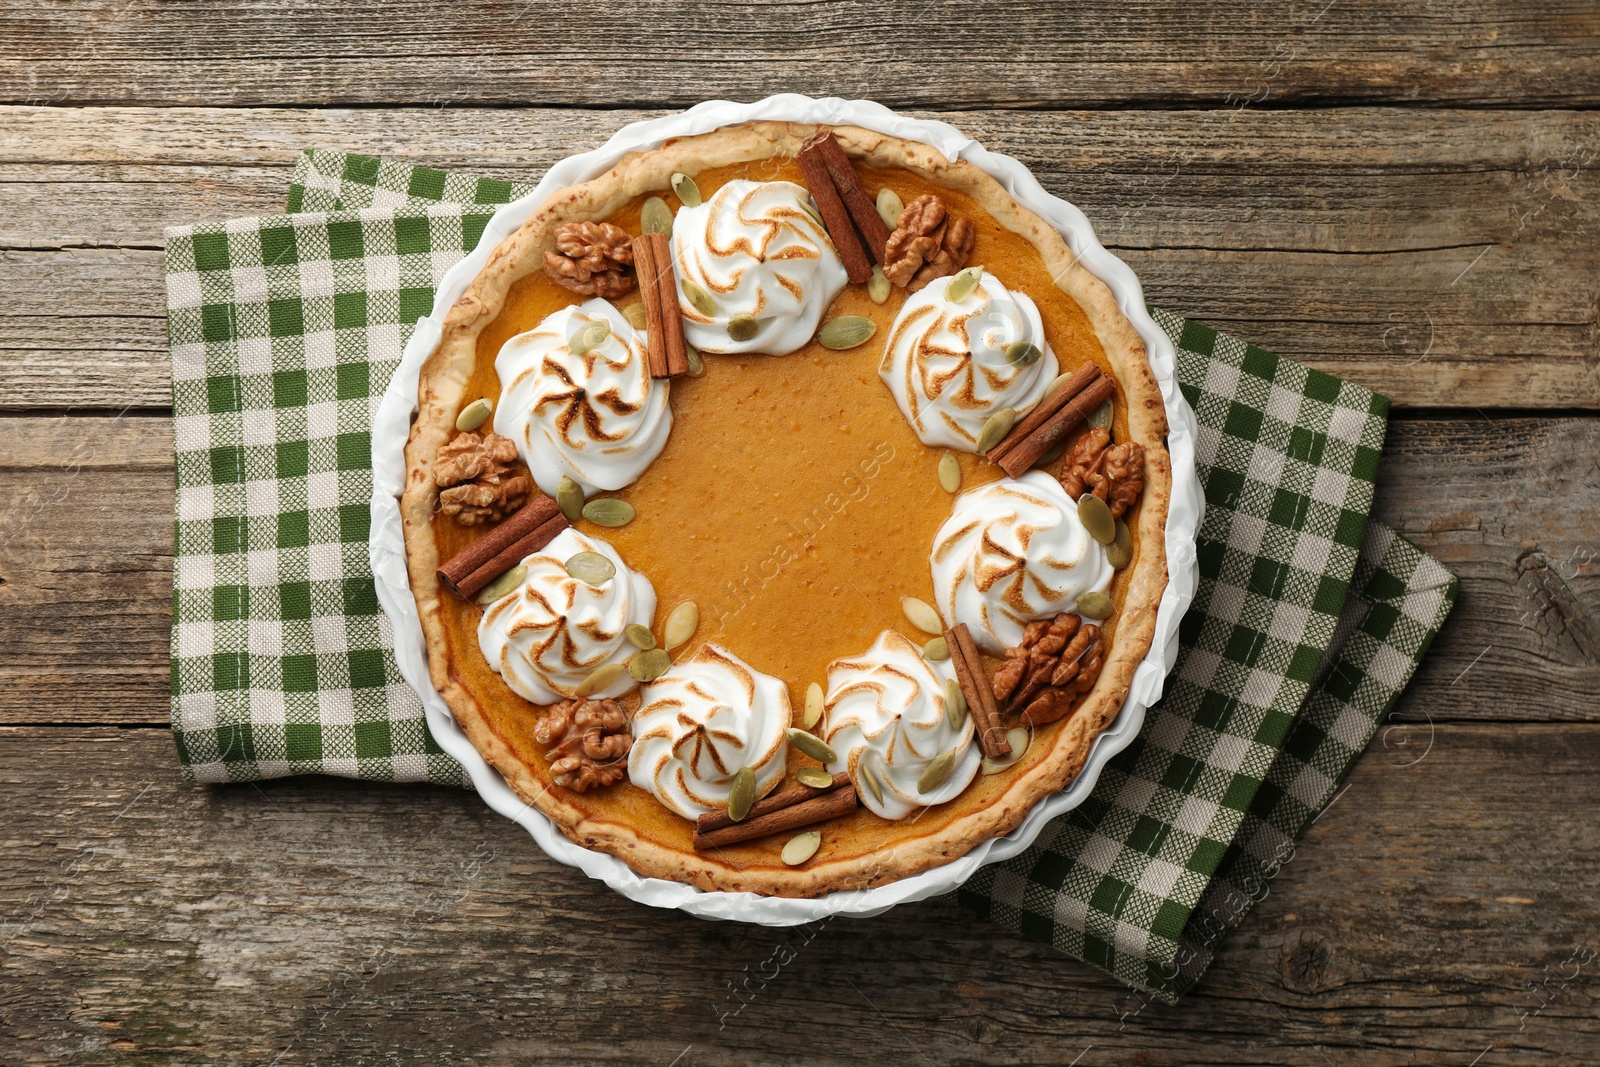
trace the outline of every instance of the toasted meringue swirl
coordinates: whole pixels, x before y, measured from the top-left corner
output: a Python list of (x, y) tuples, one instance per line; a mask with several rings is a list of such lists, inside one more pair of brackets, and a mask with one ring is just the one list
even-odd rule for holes
[[(604, 300), (594, 299), (547, 315), (534, 329), (514, 336), (503, 345), (494, 364), (503, 389), (494, 415), (494, 431), (513, 440), (541, 490), (553, 496), (563, 474), (571, 477), (588, 493), (622, 488), (638, 478), (665, 446), (672, 425), (667, 383), (650, 378), (644, 331), (636, 331), (622, 314)], [(582, 328), (602, 319), (610, 326), (608, 338), (580, 356), (572, 354), (571, 343)]]
[(1031, 471), (1016, 479), (1004, 479), (969, 491), (956, 498), (952, 512), (935, 537), (930, 559), (937, 604), (947, 626), (965, 622), (977, 645), (997, 656), (1020, 643), (1026, 623), (1074, 611), (1077, 598), (1086, 591), (1107, 591), (1113, 575), (1104, 547), (1091, 537), (1078, 519), (1077, 508), (1056, 479), (1041, 471)]
[[(550, 704), (576, 695), (576, 688), (598, 667), (627, 660), (637, 649), (625, 639), (624, 628), (631, 623), (651, 626), (657, 599), (652, 585), (645, 576), (629, 569), (611, 544), (567, 528), (540, 550), (521, 561), (529, 569), (521, 585), (512, 593), (490, 604), (480, 620), (478, 634), (481, 652), (514, 692), (537, 704)], [(581, 551), (597, 552), (613, 561), (616, 574), (599, 587), (568, 575), (564, 562)], [(636, 684), (625, 671), (615, 684), (591, 695), (598, 699), (619, 696)]]
[[(934, 663), (924, 659), (920, 649), (899, 632), (888, 630), (860, 657), (835, 660), (827, 667), (828, 685), (825, 701), (825, 737), (838, 759), (827, 768), (832, 772), (848, 771), (861, 803), (882, 817), (897, 821), (918, 807), (939, 804), (957, 797), (975, 777), (981, 758), (970, 713), (957, 728), (948, 724), (943, 684), (955, 675), (948, 661)], [(917, 783), (931, 762), (953, 749), (957, 754), (949, 775), (927, 794), (920, 791)], [(871, 774), (880, 787), (876, 792), (863, 781), (863, 770)]]
[[(895, 319), (878, 370), (919, 439), (926, 445), (973, 451), (984, 423), (1000, 408), (1024, 409), (1040, 401), (1059, 370), (1056, 357), (1048, 346), (1038, 308), (1025, 293), (1011, 291), (986, 272), (975, 288), (960, 301), (951, 302), (946, 295), (954, 277), (938, 279), (908, 298)], [(1032, 365), (1019, 367), (1008, 362), (1004, 350), (1015, 342), (1030, 342), (1043, 353)]]
[[(672, 244), (685, 332), (688, 342), (705, 352), (786, 354), (810, 341), (823, 314), (847, 282), (846, 271), (825, 231), (802, 206), (809, 194), (793, 182), (728, 181), (700, 206), (680, 208), (673, 227)], [(759, 327), (751, 338), (738, 342), (729, 337), (727, 323), (737, 315), (755, 316)], [(697, 284), (711, 296), (716, 310), (707, 316), (680, 293), (685, 282)]]
[(755, 775), (757, 799), (780, 784), (786, 772), (787, 738), (791, 715), (787, 686), (778, 679), (758, 672), (722, 647), (707, 642), (692, 658), (675, 665), (643, 690), (643, 702), (634, 719), (628, 771), (633, 784), (654, 794), (666, 807), (689, 819), (727, 806), (733, 776), (747, 766)]

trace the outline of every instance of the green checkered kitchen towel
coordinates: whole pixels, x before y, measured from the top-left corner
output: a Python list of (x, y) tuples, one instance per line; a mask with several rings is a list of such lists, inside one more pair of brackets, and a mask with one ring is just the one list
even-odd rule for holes
[[(1319, 813), (1410, 677), (1455, 597), (1455, 580), (1435, 561), (1367, 516), (1385, 427), (1386, 399), (1160, 311), (1155, 314), (1179, 348), (1179, 378), (1200, 422), (1198, 457), (1210, 509), (1200, 535), (1201, 589), (1184, 625), (1179, 663), (1138, 741), (1110, 765), (1086, 804), (1052, 824), (1029, 853), (982, 871), (958, 896), (964, 904), (1170, 1001), (1193, 983), (1307, 824)], [(371, 481), (339, 456), (366, 456), (365, 424), (427, 288), (477, 239), (490, 206), (528, 187), (320, 149), (302, 156), (289, 197), (293, 214), (170, 231), (168, 249), (179, 464), (178, 614), (174, 630), (174, 728), (186, 767), (202, 781), (319, 771), (392, 779), (458, 780), (459, 772), (420, 729), (420, 707), (396, 676), (366, 570), (364, 509)], [(280, 531), (308, 497), (349, 523), (321, 523), (330, 548), (315, 558)], [(319, 400), (274, 388), (278, 379), (320, 381)], [(293, 268), (262, 270), (292, 231)], [(284, 444), (317, 458), (305, 470), (277, 459)], [(353, 690), (353, 651), (372, 667)], [(299, 588), (321, 588), (307, 612)], [(231, 539), (219, 554), (219, 521)], [(217, 563), (232, 552), (253, 559)]]
[(1325, 806), (1404, 688), (1454, 603), (1458, 581), (1440, 564), (1381, 523), (1367, 520), (1388, 400), (1167, 313), (1152, 312), (1178, 346), (1178, 377), (1198, 421), (1197, 463), (1206, 492), (1208, 510), (1197, 538), (1200, 585), (1180, 632), (1179, 659), (1137, 739), (1108, 764), (1089, 799), (1049, 825), (1026, 853), (980, 870), (956, 896), (979, 914), (1065, 950), (1170, 1004), (1197, 981), (1221, 943), (1293, 853), (1294, 843)]
[(200, 782), (225, 782), (316, 772), (383, 780), (468, 784), (459, 765), (440, 750), (426, 729), (421, 703), (397, 673), (389, 624), (378, 603), (368, 561), (371, 420), (415, 321), (430, 311), (436, 282), (477, 240), (491, 213), (439, 205), (400, 217), (387, 212), (278, 215), (172, 229), (165, 236), (177, 489), (171, 684), (173, 733), (186, 775)]

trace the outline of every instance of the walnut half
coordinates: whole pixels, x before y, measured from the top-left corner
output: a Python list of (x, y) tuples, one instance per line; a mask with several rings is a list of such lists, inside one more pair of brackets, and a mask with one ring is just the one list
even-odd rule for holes
[(627, 717), (614, 700), (589, 700), (573, 699), (550, 706), (547, 714), (534, 728), (535, 740), (550, 747), (547, 752), (553, 783), (577, 792), (612, 785), (627, 775), (627, 759), (632, 740)]
[(902, 210), (888, 239), (885, 252), (884, 274), (894, 284), (909, 291), (918, 291), (937, 278), (952, 275), (965, 266), (975, 238), (975, 229), (970, 219), (949, 213), (941, 198), (931, 193), (916, 198)]
[(523, 505), (532, 491), (532, 481), (525, 475), (512, 473), (510, 465), (518, 459), (515, 444), (508, 439), (492, 432), (481, 436), (467, 431), (441, 447), (434, 468), (435, 483), (441, 488), (440, 505), (444, 514), (467, 526), (500, 521)]
[(1107, 503), (1114, 518), (1121, 519), (1137, 500), (1144, 486), (1143, 469), (1145, 454), (1142, 446), (1132, 442), (1110, 445), (1110, 432), (1100, 427), (1091, 427), (1073, 446), (1061, 468), (1060, 482), (1070, 498), (1076, 501), (1089, 491)]
[(585, 221), (562, 223), (554, 231), (554, 249), (544, 252), (544, 268), (547, 275), (558, 284), (582, 295), (614, 299), (622, 296), (634, 288), (633, 256), (630, 237), (627, 232), (612, 224)]
[(1100, 628), (1069, 613), (1060, 613), (1050, 620), (1028, 623), (1021, 644), (1008, 650), (992, 681), (996, 700), (1009, 703), (1009, 709), (1020, 712), (1022, 721), (1034, 727), (1061, 719), (1070, 713), (1077, 699), (1091, 690), (1102, 668), (1104, 651)]

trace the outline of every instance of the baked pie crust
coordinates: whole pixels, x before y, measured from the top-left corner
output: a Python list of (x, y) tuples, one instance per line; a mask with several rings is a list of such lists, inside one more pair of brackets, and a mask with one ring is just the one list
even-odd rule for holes
[[(450, 530), (441, 518), (433, 468), (463, 406), (496, 387), (480, 353), (480, 340), (518, 301), (518, 283), (539, 276), (556, 227), (565, 222), (621, 220), (647, 196), (664, 195), (674, 174), (745, 173), (765, 179), (794, 157), (817, 126), (762, 122), (676, 140), (624, 159), (604, 175), (554, 194), (523, 226), (494, 249), (482, 271), (445, 317), (440, 343), (421, 371), (418, 413), (406, 448), (407, 484), (402, 506), (411, 585), (426, 636), (432, 679), (470, 741), (519, 796), (549, 817), (573, 842), (617, 856), (642, 876), (670, 879), (705, 889), (803, 897), (887, 883), (957, 859), (979, 843), (1015, 829), (1035, 802), (1067, 785), (1082, 769), (1093, 741), (1115, 718), (1152, 640), (1157, 608), (1167, 580), (1164, 535), (1171, 485), (1164, 406), (1141, 339), (1104, 284), (1080, 265), (1059, 233), (1014, 200), (995, 179), (969, 163), (949, 160), (929, 146), (854, 127), (834, 127), (834, 133), (865, 182), (895, 173), (958, 198), (982, 226), (1020, 236), (1036, 252), (1044, 270), (1086, 320), (1089, 351), (1067, 352), (1063, 365), (1093, 358), (1117, 386), (1118, 437), (1144, 446), (1146, 488), (1130, 524), (1137, 553), (1113, 590), (1117, 605), (1114, 633), (1098, 680), (1073, 715), (1039, 729), (1025, 757), (1007, 771), (977, 777), (959, 798), (893, 823), (862, 809), (822, 827), (825, 846), (808, 862), (792, 868), (779, 858), (782, 836), (698, 853), (691, 844), (692, 825), (628, 782), (579, 794), (552, 784), (548, 760), (531, 733), (537, 710), (515, 694), (489, 669), (474, 637), (480, 608), (443, 593), (435, 571), (473, 536)], [(807, 678), (786, 677), (797, 722)], [(889, 548), (922, 558), (928, 547), (915, 541)], [(708, 376), (718, 373), (717, 361), (736, 357), (707, 356)], [(717, 639), (742, 656), (736, 634)], [(866, 347), (881, 352), (884, 329)], [(698, 637), (674, 657), (696, 650)], [(663, 601), (657, 621), (673, 606)]]

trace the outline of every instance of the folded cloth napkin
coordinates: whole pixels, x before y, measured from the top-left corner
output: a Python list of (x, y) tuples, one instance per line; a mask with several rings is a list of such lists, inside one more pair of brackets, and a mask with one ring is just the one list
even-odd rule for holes
[[(1328, 800), (1410, 678), (1453, 603), (1457, 581), (1436, 561), (1368, 516), (1386, 422), (1387, 399), (1176, 316), (1152, 312), (1178, 348), (1178, 378), (1199, 419), (1198, 461), (1209, 509), (1199, 536), (1200, 588), (1182, 629), (1180, 659), (1136, 743), (1110, 763), (1085, 804), (1051, 824), (1027, 853), (980, 871), (956, 896), (977, 913), (1058, 947), (1169, 1003), (1190, 988)], [(461, 770), (428, 737), (419, 703), (396, 673), (387, 622), (377, 607), (366, 556), (369, 420), (416, 317), (428, 311), (438, 277), (475, 244), (493, 208), (530, 187), (334, 151), (304, 153), (292, 182), (288, 214), (168, 230), (167, 266), (178, 480), (172, 723), (184, 772), (196, 781), (230, 781), (314, 772), (387, 780), (465, 783)]]

